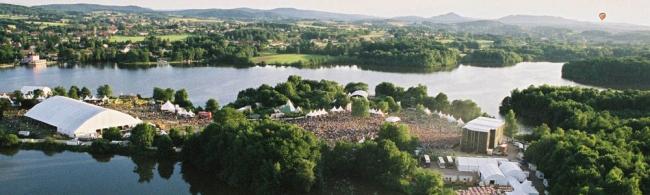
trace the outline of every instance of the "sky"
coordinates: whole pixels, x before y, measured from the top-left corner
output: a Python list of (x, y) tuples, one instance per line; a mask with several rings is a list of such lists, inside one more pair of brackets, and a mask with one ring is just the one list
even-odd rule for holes
[(245, 7), (263, 9), (269, 9), (283, 7), (287, 7), (343, 13), (361, 14), (382, 17), (407, 16), (419, 16), (428, 17), (453, 12), (470, 17), (486, 19), (493, 19), (509, 15), (517, 14), (558, 16), (577, 20), (597, 22), (599, 12), (605, 11), (608, 16), (606, 22), (616, 22), (646, 25), (650, 25), (650, 0), (46, 0), (0, 0), (0, 2), (23, 5), (32, 5), (68, 3), (87, 3), (111, 5), (134, 5), (161, 10), (220, 8), (234, 8)]

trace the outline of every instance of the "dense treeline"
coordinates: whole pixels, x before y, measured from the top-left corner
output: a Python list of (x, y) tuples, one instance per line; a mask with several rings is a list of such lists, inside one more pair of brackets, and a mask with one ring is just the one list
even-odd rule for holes
[(602, 90), (572, 87), (558, 87), (540, 86), (512, 92), (511, 96), (506, 98), (500, 108), (502, 113), (512, 109), (518, 114), (519, 118), (531, 124), (544, 124), (536, 129), (533, 134), (527, 137), (532, 143), (525, 153), (526, 159), (535, 164), (543, 171), (551, 183), (550, 190), (551, 194), (648, 194), (650, 190), (650, 173), (648, 157), (650, 153), (650, 91), (622, 91)]
[(306, 193), (332, 179), (353, 178), (382, 183), (389, 188), (409, 194), (451, 194), (450, 190), (444, 188), (441, 176), (433, 172), (417, 168), (417, 160), (409, 153), (419, 142), (409, 134), (409, 129), (405, 125), (386, 124), (382, 127), (376, 140), (363, 143), (339, 143), (332, 149), (319, 140), (311, 133), (297, 126), (270, 120), (251, 121), (246, 119), (243, 113), (238, 112), (230, 107), (217, 111), (215, 119), (218, 123), (212, 124), (199, 134), (191, 137), (185, 144), (182, 154), (184, 164), (193, 166), (233, 186), (245, 189), (251, 189), (258, 194)]
[[(240, 108), (246, 106), (251, 106), (256, 113), (266, 115), (273, 112), (274, 109), (286, 104), (290, 100), (296, 107), (300, 107), (304, 111), (319, 109), (329, 109), (335, 106), (339, 106), (344, 107), (351, 103), (351, 98), (346, 94), (358, 90), (368, 90), (367, 84), (363, 83), (351, 83), (344, 87), (333, 81), (323, 80), (319, 81), (311, 80), (304, 80), (300, 77), (294, 75), (289, 77), (287, 81), (278, 84), (274, 87), (264, 84), (257, 88), (250, 88), (239, 92), (236, 100), (230, 104), (230, 107)], [(477, 104), (470, 100), (454, 100), (450, 102), (445, 94), (441, 93), (434, 97), (428, 95), (428, 90), (426, 86), (420, 85), (405, 89), (390, 83), (384, 82), (375, 87), (375, 97), (369, 97), (370, 108), (379, 109), (385, 112), (399, 112), (402, 108), (414, 108), (421, 105), (433, 111), (439, 111), (451, 114), (456, 118), (460, 118), (464, 121), (468, 121), (478, 117), (483, 114)]]
[(323, 47), (307, 42), (290, 46), (283, 52), (288, 53), (303, 53), (351, 57), (345, 59), (345, 62), (350, 63), (385, 66), (408, 67), (434, 68), (455, 67), (458, 63), (460, 59), (460, 52), (456, 49), (445, 47), (435, 41), (429, 40), (399, 39), (391, 39), (386, 41), (371, 42), (365, 41), (334, 45), (330, 43)]
[(578, 82), (590, 84), (610, 86), (650, 86), (650, 59), (639, 57), (634, 58), (600, 58), (588, 60), (577, 61), (573, 61), (565, 64), (562, 69), (562, 77), (568, 79)]
[(472, 52), (463, 57), (462, 62), (465, 63), (477, 66), (499, 67), (502, 66), (511, 66), (523, 61), (523, 58), (516, 53), (502, 50), (479, 50)]

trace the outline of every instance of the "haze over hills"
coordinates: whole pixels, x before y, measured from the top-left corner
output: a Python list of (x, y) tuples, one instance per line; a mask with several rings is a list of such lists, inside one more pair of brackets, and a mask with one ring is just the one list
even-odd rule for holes
[(126, 12), (130, 13), (149, 12), (154, 12), (154, 10), (137, 6), (115, 6), (109, 5), (87, 4), (81, 3), (79, 4), (53, 4), (34, 6), (32, 7), (48, 10), (62, 11), (66, 12), (71, 11), (82, 12), (105, 11)]
[[(267, 10), (247, 8), (223, 9), (192, 9), (168, 11), (151, 9), (137, 6), (117, 6), (90, 4), (51, 4), (31, 7), (46, 10), (62, 11), (65, 12), (71, 11), (82, 12), (105, 11), (125, 12), (129, 13), (150, 12), (188, 17), (215, 18), (246, 20), (272, 20), (293, 19), (297, 20), (304, 19), (345, 21), (375, 21), (388, 20), (399, 21), (409, 23), (456, 24), (467, 23), (467, 24), (458, 25), (464, 28), (473, 25), (483, 25), (488, 24), (488, 27), (500, 26), (496, 22), (508, 25), (513, 25), (526, 28), (537, 27), (546, 27), (563, 28), (581, 31), (596, 30), (601, 30), (611, 32), (640, 31), (649, 31), (650, 27), (638, 25), (619, 23), (597, 23), (580, 21), (553, 16), (513, 15), (507, 16), (494, 20), (488, 20), (494, 22), (475, 22), (478, 21), (486, 21), (486, 19), (471, 18), (462, 16), (452, 12), (445, 14), (431, 17), (407, 16), (387, 18), (358, 14), (349, 14), (291, 8), (279, 8)], [(477, 26), (470, 29), (485, 29), (486, 27)]]

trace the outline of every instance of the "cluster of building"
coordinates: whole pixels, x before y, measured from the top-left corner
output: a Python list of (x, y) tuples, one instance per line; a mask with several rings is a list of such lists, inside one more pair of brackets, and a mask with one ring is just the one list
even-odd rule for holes
[(511, 195), (537, 195), (539, 193), (528, 179), (530, 173), (521, 169), (519, 163), (509, 161), (504, 158), (472, 157), (456, 157), (455, 159), (451, 157), (447, 157), (448, 162), (444, 162), (442, 156), (439, 160), (447, 167), (451, 166), (456, 168), (456, 170), (451, 171), (443, 169), (443, 179), (447, 182), (479, 183), (479, 186), (497, 186), (512, 187), (504, 194)]

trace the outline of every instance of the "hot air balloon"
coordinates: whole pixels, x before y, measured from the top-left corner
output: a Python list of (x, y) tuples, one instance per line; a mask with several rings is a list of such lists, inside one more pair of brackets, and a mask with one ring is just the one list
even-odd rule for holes
[(598, 15), (601, 21), (605, 20), (607, 16), (608, 15), (604, 12), (600, 12)]

